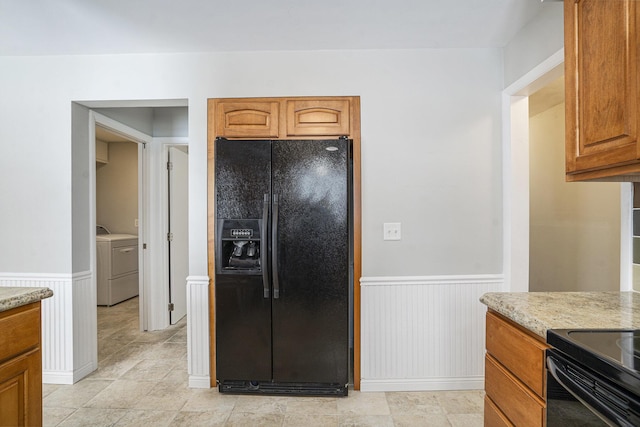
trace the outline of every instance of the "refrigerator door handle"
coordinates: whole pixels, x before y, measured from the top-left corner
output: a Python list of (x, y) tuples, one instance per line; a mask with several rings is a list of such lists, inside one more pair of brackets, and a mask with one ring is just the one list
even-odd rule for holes
[(267, 235), (269, 207), (269, 195), (264, 193), (263, 206), (263, 213), (261, 229), (261, 251), (260, 253), (263, 283), (263, 298), (267, 299), (270, 297), (269, 278), (269, 274), (267, 266), (268, 260), (267, 239)]
[(279, 290), (278, 255), (278, 212), (279, 198), (277, 194), (273, 194), (273, 199), (272, 222), (272, 238), (271, 242), (272, 246), (271, 250), (272, 254), (272, 265), (273, 289), (273, 298), (278, 300), (280, 288)]

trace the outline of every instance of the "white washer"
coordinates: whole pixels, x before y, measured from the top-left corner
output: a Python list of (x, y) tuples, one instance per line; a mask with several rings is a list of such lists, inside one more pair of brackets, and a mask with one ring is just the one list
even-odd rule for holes
[(138, 295), (138, 237), (130, 234), (105, 234), (96, 236), (97, 256), (97, 304), (109, 306), (113, 305)]

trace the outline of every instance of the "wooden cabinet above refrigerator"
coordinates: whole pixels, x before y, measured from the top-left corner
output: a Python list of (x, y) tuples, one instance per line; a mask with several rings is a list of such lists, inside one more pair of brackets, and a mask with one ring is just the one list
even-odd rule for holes
[(354, 133), (352, 119), (359, 107), (359, 97), (295, 97), (293, 98), (249, 98), (217, 99), (212, 100), (214, 107), (209, 110), (215, 112), (215, 136), (230, 138), (285, 139), (350, 136)]

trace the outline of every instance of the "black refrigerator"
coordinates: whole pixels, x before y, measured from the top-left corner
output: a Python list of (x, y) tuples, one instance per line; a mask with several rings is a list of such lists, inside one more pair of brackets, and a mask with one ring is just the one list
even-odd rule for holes
[(215, 142), (216, 275), (215, 280), (216, 373), (220, 392), (227, 393), (326, 395), (346, 395), (349, 376), (349, 353), (350, 280), (352, 274), (352, 205), (351, 140), (344, 138), (328, 140), (229, 140), (219, 138)]

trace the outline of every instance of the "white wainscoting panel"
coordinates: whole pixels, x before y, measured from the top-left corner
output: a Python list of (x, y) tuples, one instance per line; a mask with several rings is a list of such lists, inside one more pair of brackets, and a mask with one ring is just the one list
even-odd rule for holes
[[(64, 274), (46, 274), (0, 273), (0, 287), (48, 287), (55, 293), (51, 298), (42, 300), (42, 348), (43, 382), (51, 384), (72, 384), (97, 369), (97, 325), (95, 292), (91, 272), (83, 272), (72, 275)], [(91, 318), (89, 322), (81, 319)]]
[(205, 276), (189, 276), (187, 279), (187, 339), (188, 361), (189, 387), (194, 388), (210, 388), (209, 349), (209, 277)]
[(502, 275), (479, 275), (473, 276), (385, 277), (361, 278), (361, 391), (404, 391), (482, 389), (484, 384), (485, 306), (478, 300), (483, 293), (503, 291), (504, 279)]
[(73, 274), (73, 382), (75, 383), (97, 369), (97, 298), (95, 281), (92, 281), (92, 276), (90, 271), (86, 272)]

